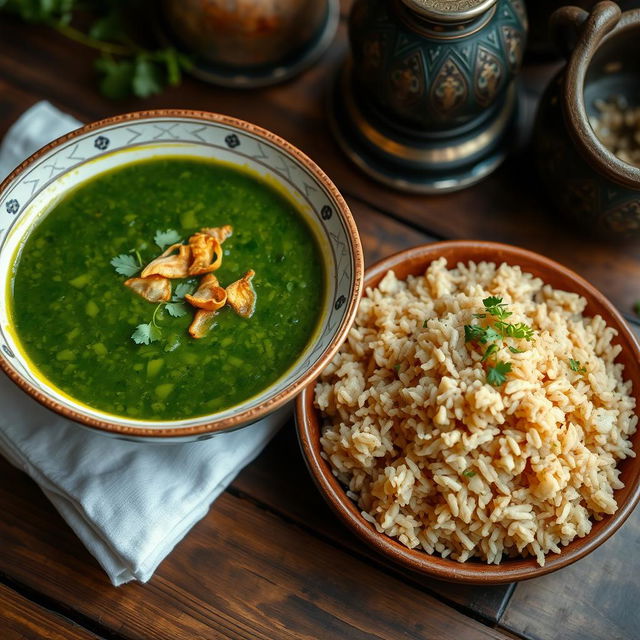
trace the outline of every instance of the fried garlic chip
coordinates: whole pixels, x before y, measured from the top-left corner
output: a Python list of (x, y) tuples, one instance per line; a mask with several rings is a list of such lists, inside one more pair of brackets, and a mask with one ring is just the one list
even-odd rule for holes
[(147, 265), (141, 274), (142, 278), (146, 278), (153, 275), (157, 275), (172, 279), (185, 278), (189, 275), (189, 265), (191, 261), (191, 246), (178, 243), (169, 247), (157, 258)]
[(189, 328), (189, 334), (194, 338), (198, 339), (204, 337), (210, 329), (215, 315), (217, 315), (217, 311), (206, 311), (200, 308), (196, 313), (194, 319)]
[(201, 229), (201, 233), (212, 237), (217, 240), (222, 245), (226, 239), (232, 235), (233, 231), (233, 227), (230, 225), (226, 225), (219, 227), (205, 228)]
[(189, 240), (189, 246), (191, 247), (192, 261), (188, 271), (189, 276), (195, 276), (209, 273), (216, 270), (221, 266), (222, 260), (222, 252), (220, 244), (215, 238), (204, 233), (195, 233)]
[(255, 310), (256, 300), (256, 294), (253, 288), (251, 281), (255, 274), (254, 270), (249, 270), (241, 279), (228, 286), (226, 290), (227, 294), (227, 302), (239, 316), (246, 318), (250, 318), (253, 314)]
[(168, 302), (171, 298), (171, 285), (169, 280), (163, 276), (153, 275), (147, 278), (131, 278), (124, 282), (124, 285), (128, 287), (147, 301), (155, 303)]
[(225, 289), (219, 286), (219, 282), (215, 275), (209, 274), (204, 277), (200, 282), (199, 288), (191, 295), (188, 294), (183, 297), (193, 306), (206, 311), (216, 311), (224, 306), (227, 300), (227, 293)]

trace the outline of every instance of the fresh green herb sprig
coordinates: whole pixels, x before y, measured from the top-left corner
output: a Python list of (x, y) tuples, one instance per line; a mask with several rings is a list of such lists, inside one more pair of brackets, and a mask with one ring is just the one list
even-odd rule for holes
[[(507, 310), (507, 305), (502, 298), (492, 296), (483, 300), (484, 313), (473, 314), (473, 318), (484, 319), (491, 318), (494, 324), (488, 326), (474, 325), (465, 325), (465, 342), (481, 345), (487, 345), (482, 357), (482, 362), (487, 362), (487, 382), (494, 386), (501, 386), (506, 380), (507, 376), (512, 370), (512, 364), (498, 359), (497, 354), (500, 348), (500, 342), (506, 339), (521, 339), (531, 342), (534, 338), (534, 330), (524, 323), (513, 324), (505, 321), (513, 314)], [(512, 353), (522, 353), (523, 351), (512, 345), (506, 345)]]
[[(136, 30), (133, 26), (138, 23), (143, 24), (149, 6), (140, 0), (0, 0), (0, 11), (15, 14), (26, 22), (47, 25), (66, 37), (101, 53), (94, 65), (100, 76), (100, 89), (105, 96), (112, 99), (120, 99), (132, 95), (143, 98), (162, 92), (167, 86), (176, 86), (180, 84), (183, 72), (191, 68), (193, 63), (190, 58), (173, 48), (149, 49), (133, 37)], [(86, 31), (74, 26), (75, 18), (80, 14), (91, 18), (92, 22)]]
[[(171, 317), (178, 318), (185, 316), (188, 312), (184, 299), (185, 295), (192, 293), (193, 285), (189, 282), (181, 282), (176, 286), (170, 301), (165, 303), (161, 303), (156, 306), (151, 322), (138, 325), (131, 336), (132, 340), (137, 344), (147, 345), (153, 342), (161, 340), (163, 336), (162, 328), (157, 322), (157, 316), (161, 309), (166, 310)], [(142, 269), (143, 262), (138, 250), (133, 250), (126, 254), (121, 254), (113, 258), (110, 263), (118, 274), (128, 277), (133, 277)], [(162, 249), (181, 240), (179, 234), (173, 229), (165, 231), (157, 230), (154, 239), (155, 243)]]
[(506, 310), (507, 303), (503, 303), (502, 298), (492, 296), (483, 300), (483, 304), (487, 312), (485, 313), (474, 314), (474, 318), (483, 319), (490, 315), (499, 319), (499, 320), (503, 320), (511, 316), (513, 313)]
[(162, 250), (181, 241), (182, 239), (181, 235), (177, 231), (173, 229), (169, 229), (165, 231), (157, 230), (154, 236), (154, 241), (157, 246)]
[(158, 311), (162, 308), (163, 304), (158, 304), (155, 309), (150, 323), (138, 325), (132, 334), (131, 339), (137, 344), (141, 344), (148, 345), (153, 342), (158, 341), (162, 338), (162, 328), (156, 323), (156, 318)]
[(586, 367), (582, 366), (580, 361), (578, 361), (574, 359), (570, 359), (569, 362), (570, 369), (574, 372), (582, 374), (585, 374), (587, 371)]

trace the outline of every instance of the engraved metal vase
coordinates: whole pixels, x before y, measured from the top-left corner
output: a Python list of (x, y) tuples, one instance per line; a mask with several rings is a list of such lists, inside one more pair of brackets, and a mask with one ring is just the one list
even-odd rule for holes
[(340, 6), (339, 0), (161, 0), (160, 26), (164, 39), (196, 57), (193, 73), (202, 79), (219, 85), (250, 88), (272, 84), (285, 80), (300, 72), (315, 62), (331, 43), (338, 25)]
[(351, 53), (336, 84), (332, 102), (332, 123), (337, 139), (350, 158), (377, 180), (405, 191), (427, 193), (457, 190), (478, 182), (499, 166), (508, 151), (506, 139), (513, 122), (517, 103), (516, 79), (520, 66), (527, 33), (526, 11), (522, 0), (356, 0), (349, 21)]

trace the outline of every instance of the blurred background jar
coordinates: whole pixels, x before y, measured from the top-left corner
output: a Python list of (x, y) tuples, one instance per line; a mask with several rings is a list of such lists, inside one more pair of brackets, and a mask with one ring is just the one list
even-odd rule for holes
[(296, 74), (317, 60), (329, 45), (335, 33), (339, 17), (339, 0), (163, 0), (162, 28), (166, 36), (179, 42), (181, 48), (197, 55), (194, 73), (203, 79), (227, 86), (257, 87), (284, 80)]
[[(548, 59), (560, 56), (560, 50), (554, 44), (549, 36), (549, 20), (554, 11), (566, 5), (573, 5), (589, 11), (594, 7), (598, 0), (576, 0), (572, 2), (567, 0), (527, 0), (527, 9), (530, 21), (530, 34), (528, 48), (528, 53), (534, 59), (548, 60)], [(640, 7), (640, 0), (620, 0), (616, 3), (624, 10)]]
[(640, 39), (640, 8), (622, 13), (616, 2), (599, 2), (590, 13), (577, 7), (567, 6), (554, 13), (551, 21), (552, 31), (558, 44), (569, 49), (566, 65), (551, 82), (541, 101), (533, 139), (539, 173), (558, 212), (570, 220), (576, 232), (589, 232), (601, 238), (607, 237), (640, 239), (640, 57), (637, 52)]

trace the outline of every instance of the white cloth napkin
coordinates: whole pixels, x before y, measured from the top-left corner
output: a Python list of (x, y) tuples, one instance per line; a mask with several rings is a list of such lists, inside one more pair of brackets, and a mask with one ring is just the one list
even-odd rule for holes
[[(86, 430), (44, 408), (20, 390), (5, 376), (0, 373), (0, 453), (34, 480), (104, 569), (115, 586), (136, 579), (146, 583), (161, 562), (197, 521), (204, 517), (212, 503), (243, 468), (260, 453), (290, 414), (288, 406), (250, 427), (200, 442), (184, 444), (150, 444), (121, 441)], [(79, 126), (78, 122), (46, 102), (40, 102), (24, 113), (8, 132), (0, 149), (0, 181), (28, 155), (53, 139)]]

